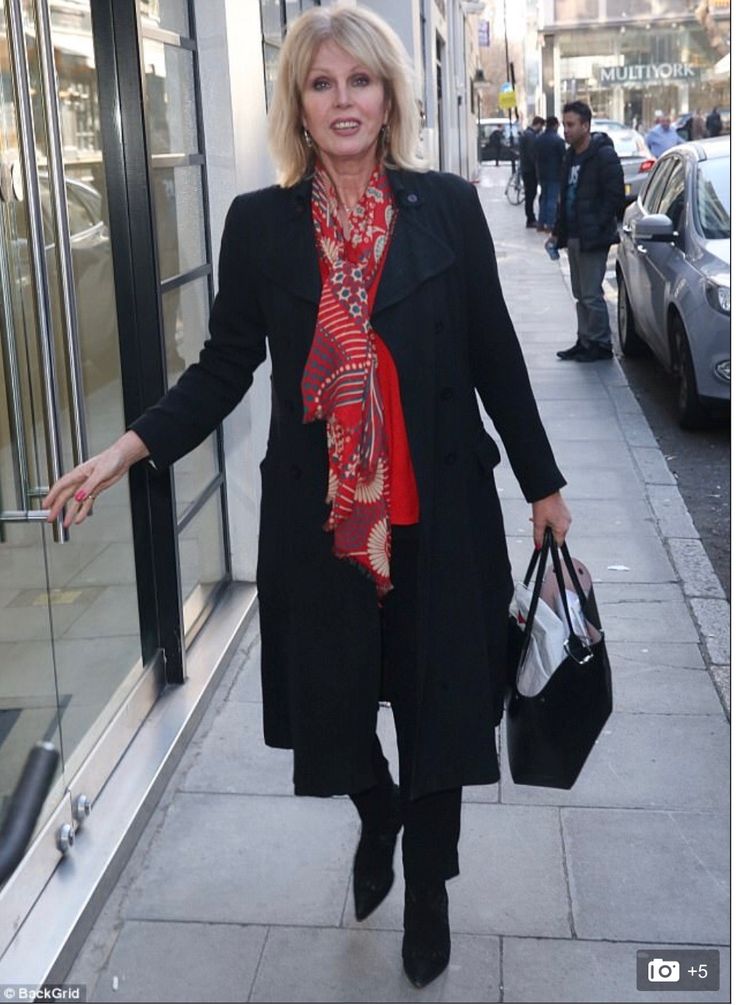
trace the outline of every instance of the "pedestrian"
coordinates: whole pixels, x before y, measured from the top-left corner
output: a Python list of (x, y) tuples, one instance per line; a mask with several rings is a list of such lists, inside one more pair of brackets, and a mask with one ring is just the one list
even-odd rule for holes
[(539, 201), (539, 210), (537, 227), (538, 231), (551, 231), (554, 224), (560, 189), (560, 173), (565, 151), (565, 144), (562, 138), (558, 135), (559, 121), (554, 115), (546, 119), (545, 128), (535, 141), (534, 150), (537, 176), (541, 189)]
[[(55, 484), (46, 501), (52, 521), (66, 502), (66, 526), (88, 517), (93, 500), (145, 456), (162, 471), (203, 440), (241, 399), (269, 348), (272, 368), (272, 417), (264, 463), (257, 581), (261, 627), (264, 734), (268, 746), (294, 749), (294, 793), (304, 796), (349, 795), (363, 823), (354, 861), (353, 887), (357, 920), (364, 920), (385, 898), (393, 882), (393, 852), (401, 827), (405, 886), (403, 961), (412, 984), (423, 987), (445, 969), (451, 955), (446, 880), (457, 874), (462, 785), (494, 784), (500, 776), (493, 729), (502, 716), (511, 576), (493, 470), (500, 452), (483, 427), (475, 390), (501, 436), (532, 513), (534, 541), (540, 547), (546, 526), (562, 542), (571, 518), (559, 491), (564, 484), (540, 420), (521, 351), (501, 292), (492, 242), (475, 187), (457, 176), (429, 171), (416, 155), (418, 126), (409, 59), (393, 29), (369, 10), (341, 5), (312, 8), (292, 23), (283, 44), (269, 116), (271, 144), (281, 184), (236, 198), (228, 214), (220, 252), (219, 286), (201, 359), (112, 446), (75, 469)], [(391, 701), (399, 750), (399, 787), (394, 784), (376, 732), (379, 699)]]
[(488, 139), (487, 147), (488, 151), (488, 159), (491, 160), (495, 158), (495, 166), (499, 167), (499, 161), (501, 149), (503, 130), (500, 126), (496, 126), (492, 131)]
[(674, 146), (682, 143), (683, 141), (671, 125), (671, 120), (668, 114), (660, 114), (657, 118), (656, 124), (646, 133), (645, 141), (653, 157), (657, 158), (667, 150)]
[(535, 216), (534, 205), (537, 194), (538, 184), (534, 151), (534, 145), (539, 134), (544, 126), (544, 119), (539, 116), (534, 116), (530, 125), (520, 134), (519, 141), (520, 168), (525, 194), (526, 227), (531, 228), (536, 226), (537, 221)]
[(705, 120), (700, 110), (701, 109), (696, 109), (690, 120), (690, 140), (699, 140), (707, 137), (708, 136)]
[(722, 131), (722, 119), (716, 105), (706, 118), (706, 126), (709, 137), (719, 136)]
[(607, 307), (602, 288), (610, 245), (619, 242), (617, 219), (625, 203), (624, 181), (621, 164), (610, 137), (604, 133), (591, 133), (591, 108), (581, 100), (565, 104), (563, 111), (563, 125), (568, 148), (565, 155), (562, 174), (562, 188), (553, 236), (558, 248), (567, 247), (572, 291), (576, 301), (577, 321), (577, 341), (572, 347), (556, 352), (559, 359), (589, 362), (612, 358), (611, 334)]

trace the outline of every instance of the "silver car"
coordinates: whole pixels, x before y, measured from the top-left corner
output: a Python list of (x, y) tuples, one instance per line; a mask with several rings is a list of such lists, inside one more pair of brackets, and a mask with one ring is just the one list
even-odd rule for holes
[(683, 428), (697, 428), (707, 423), (713, 411), (727, 406), (730, 397), (730, 157), (729, 136), (685, 143), (665, 152), (657, 162), (639, 198), (625, 213), (617, 262), (619, 339), (625, 355), (639, 355), (647, 345), (665, 366), (678, 376), (678, 417)]
[(624, 175), (626, 202), (628, 204), (636, 200), (656, 160), (649, 150), (643, 137), (634, 129), (614, 120), (606, 119), (592, 119), (591, 132), (605, 132), (612, 141), (620, 160)]

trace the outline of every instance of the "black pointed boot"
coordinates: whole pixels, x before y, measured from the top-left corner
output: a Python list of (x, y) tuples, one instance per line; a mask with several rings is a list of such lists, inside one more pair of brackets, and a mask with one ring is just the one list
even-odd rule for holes
[(393, 860), (397, 837), (402, 825), (399, 789), (398, 785), (393, 785), (390, 800), (390, 812), (388, 817), (379, 829), (361, 827), (361, 835), (354, 859), (353, 887), (356, 919), (361, 922), (370, 915), (386, 897), (392, 886), (394, 879)]
[(430, 883), (406, 883), (404, 917), (404, 937), (402, 947), (402, 956), (407, 977), (416, 988), (423, 988), (438, 977), (448, 967), (451, 945), (448, 912), (448, 898), (444, 881)]

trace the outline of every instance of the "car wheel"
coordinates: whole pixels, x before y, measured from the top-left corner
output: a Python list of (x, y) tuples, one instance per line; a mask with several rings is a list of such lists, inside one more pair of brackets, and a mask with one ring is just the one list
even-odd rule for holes
[(684, 429), (694, 430), (704, 428), (710, 424), (710, 414), (703, 404), (698, 393), (695, 372), (688, 340), (683, 323), (679, 317), (675, 316), (672, 322), (672, 330), (677, 356), (678, 378), (678, 391), (677, 408), (679, 425)]
[(621, 272), (617, 272), (618, 291), (617, 306), (617, 314), (619, 338), (622, 352), (627, 356), (640, 356), (646, 352), (647, 347), (639, 334), (631, 306), (625, 281)]

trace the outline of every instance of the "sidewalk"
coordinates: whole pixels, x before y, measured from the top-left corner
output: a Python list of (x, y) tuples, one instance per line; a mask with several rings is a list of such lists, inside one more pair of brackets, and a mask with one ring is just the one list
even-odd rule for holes
[[(360, 825), (347, 797), (324, 800), (292, 797), (290, 753), (262, 745), (257, 621), (250, 626), (170, 784), (66, 980), (87, 984), (88, 1000), (127, 1002), (530, 1002), (729, 1001), (729, 729), (724, 707), (706, 665), (728, 663), (728, 610), (661, 453), (616, 361), (587, 365), (558, 363), (554, 351), (575, 341), (575, 312), (561, 265), (548, 260), (540, 234), (524, 228), (523, 207), (511, 208), (502, 195), (509, 168), (484, 168), (481, 195), (494, 235), (504, 289), (525, 352), (543, 418), (568, 485), (565, 494), (575, 519), (569, 543), (592, 571), (613, 669), (614, 711), (576, 786), (570, 792), (514, 786), (504, 762), (499, 785), (465, 789), (460, 850), (461, 876), (448, 884), (454, 950), (448, 972), (420, 993), (403, 977), (400, 954), (403, 899), (401, 868), (389, 897), (365, 924), (354, 922), (350, 868)], [(721, 947), (721, 991), (709, 993), (636, 992), (636, 949)], [(505, 462), (496, 472), (514, 571), (520, 576), (531, 552), (529, 509)], [(388, 708), (380, 711), (381, 742), (397, 764)], [(702, 642), (695, 610), (712, 613), (712, 633)]]

